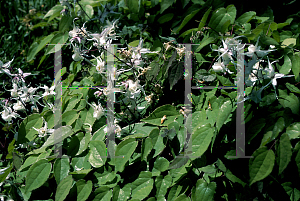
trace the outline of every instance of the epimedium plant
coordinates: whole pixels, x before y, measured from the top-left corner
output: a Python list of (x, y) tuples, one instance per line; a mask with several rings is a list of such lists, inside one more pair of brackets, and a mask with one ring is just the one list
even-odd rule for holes
[[(68, 34), (74, 50), (68, 76), (62, 82), (64, 86), (96, 86), (109, 80), (115, 81), (117, 87), (100, 90), (82, 89), (63, 89), (62, 100), (62, 127), (54, 131), (54, 114), (50, 107), (44, 107), (42, 112), (29, 115), (20, 125), (17, 136), (10, 144), (7, 158), (9, 162), (5, 168), (1, 170), (2, 192), (16, 200), (129, 200), (251, 200), (256, 199), (275, 200), (279, 197), (294, 200), (299, 200), (299, 187), (296, 181), (299, 176), (299, 122), (295, 121), (299, 115), (299, 90), (293, 83), (299, 81), (299, 56), (297, 52), (297, 42), (293, 43), (293, 36), (287, 41), (274, 42), (274, 36), (263, 33), (258, 41), (258, 37), (262, 32), (244, 29), (256, 14), (248, 12), (235, 20), (235, 9), (232, 5), (226, 8), (219, 8), (209, 17), (211, 10), (205, 13), (200, 24), (204, 25), (208, 19), (209, 28), (193, 38), (195, 43), (202, 44), (194, 49), (195, 72), (194, 80), (200, 84), (207, 83), (212, 86), (223, 85), (233, 85), (236, 72), (235, 52), (238, 44), (242, 44), (237, 37), (223, 36), (223, 40), (216, 32), (226, 33), (229, 25), (240, 22), (241, 28), (233, 29), (232, 33), (245, 36), (249, 42), (253, 40), (257, 43), (245, 45), (245, 66), (246, 96), (245, 100), (246, 146), (246, 154), (253, 155), (253, 159), (233, 159), (228, 157), (235, 155), (234, 131), (237, 96), (236, 92), (227, 93), (224, 89), (202, 90), (190, 96), (193, 106), (192, 113), (170, 104), (156, 107), (157, 101), (163, 91), (162, 86), (175, 87), (176, 82), (182, 79), (184, 48), (169, 42), (160, 50), (154, 53), (144, 49), (142, 39), (129, 43), (129, 49), (120, 49), (116, 54), (117, 64), (114, 70), (117, 76), (109, 77), (105, 73), (105, 53), (115, 36), (114, 29), (117, 21), (111, 23), (99, 34), (89, 32), (84, 25), (77, 27), (74, 21), (74, 27)], [(121, 100), (120, 112), (115, 114), (116, 141), (114, 146), (108, 148), (109, 154), (115, 149), (115, 156), (120, 158), (105, 158), (107, 151), (104, 143), (107, 130), (103, 105), (107, 102), (107, 95), (118, 91), (117, 100)], [(179, 158), (186, 144), (184, 122), (192, 126), (187, 128), (192, 135), (192, 154), (201, 158)], [(274, 66), (269, 60), (277, 60), (276, 53), (282, 49), (285, 53), (283, 66), (277, 65), (280, 73), (275, 73)], [(81, 79), (75, 80), (81, 67), (81, 59), (90, 64)], [(206, 45), (215, 42), (221, 43), (219, 47), (215, 44), (207, 54), (197, 53), (204, 48), (206, 39)], [(58, 157), (54, 153), (56, 148), (55, 144), (62, 141), (63, 157)], [(265, 50), (259, 45), (275, 45), (276, 51)], [(89, 50), (96, 48), (99, 54), (89, 57)], [(209, 58), (215, 58), (216, 62), (210, 62), (207, 68), (203, 68)], [(292, 71), (293, 77), (277, 80)], [(277, 86), (278, 98), (272, 88), (270, 84)], [(146, 107), (152, 104), (150, 114), (146, 115)], [(293, 171), (293, 177), (289, 176), (285, 171)], [(177, 68), (180, 73), (176, 76), (172, 75)], [(68, 69), (62, 68), (62, 74), (66, 74)], [(137, 81), (145, 81), (144, 88)], [(21, 144), (25, 144), (25, 150), (17, 146)], [(48, 130), (52, 135), (44, 135)], [(90, 104), (91, 100), (98, 103)], [(95, 60), (88, 60), (94, 56)], [(256, 92), (253, 87), (259, 88)], [(261, 60), (267, 59), (268, 63)], [(61, 136), (58, 141), (57, 135)]]

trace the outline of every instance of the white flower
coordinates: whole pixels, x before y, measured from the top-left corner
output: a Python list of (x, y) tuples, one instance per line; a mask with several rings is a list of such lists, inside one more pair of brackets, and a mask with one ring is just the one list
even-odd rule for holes
[(29, 75), (31, 75), (31, 73), (23, 73), (23, 71), (19, 68), (18, 67), (19, 74), (16, 75), (19, 77), (21, 77), (21, 79), (24, 83), (26, 81), (23, 79)]
[(9, 107), (4, 106), (4, 111), (1, 112), (2, 116), (1, 114), (3, 120), (9, 122), (13, 119), (11, 118), (16, 118), (16, 116), (19, 116), (17, 113), (13, 112), (11, 108)]
[(222, 57), (224, 62), (224, 65), (228, 65), (226, 64), (230, 63), (228, 62), (232, 60), (232, 55), (233, 55), (232, 51), (228, 48), (227, 42), (226, 44), (227, 41), (222, 40), (223, 46), (223, 48), (218, 48), (218, 50), (213, 50), (216, 51), (217, 51), (221, 53), (220, 57), (219, 56), (218, 61), (221, 56)]
[(145, 97), (145, 99), (148, 103), (152, 103), (153, 101), (152, 102), (153, 93), (151, 93), (151, 95)]
[[(131, 47), (132, 54), (131, 61), (135, 66), (141, 65), (139, 64), (142, 62), (141, 57), (142, 59), (141, 54), (147, 53), (158, 53), (157, 51), (153, 52), (152, 52), (148, 49), (146, 48), (142, 48), (143, 44), (143, 41), (141, 37), (140, 40), (140, 41), (138, 46), (136, 47)], [(181, 49), (180, 50), (181, 52)]]
[(72, 56), (72, 57), (74, 61), (78, 61), (83, 59), (83, 56), (81, 56), (80, 51), (80, 49), (79, 48), (75, 48), (74, 52), (75, 50), (75, 52)]
[(170, 48), (172, 48), (171, 44), (170, 46), (171, 41), (170, 41), (166, 43), (164, 43), (164, 47), (166, 50), (166, 51)]
[(128, 80), (129, 87), (128, 88), (129, 91), (134, 94), (135, 92), (136, 94), (139, 88), (140, 88), (139, 81), (138, 79), (136, 82), (131, 81), (133, 80)]
[(104, 70), (105, 65), (105, 61), (102, 60), (101, 57), (96, 57), (92, 55), (97, 61), (97, 63), (96, 70), (100, 73), (102, 73)]
[(265, 56), (270, 52), (275, 50), (260, 50), (261, 46), (258, 46), (259, 39), (259, 37), (255, 46), (254, 45), (250, 45), (248, 48), (248, 52), (244, 54), (250, 57), (251, 57), (255, 54), (253, 53), (256, 53), (258, 57), (263, 57)]
[(14, 104), (13, 109), (16, 111), (20, 110), (24, 110), (25, 108), (23, 104), (22, 105), (21, 101), (18, 100), (17, 103)]
[(96, 105), (95, 103), (92, 103), (92, 106), (94, 110), (93, 117), (97, 119), (99, 119), (104, 115), (104, 111), (100, 103), (98, 104), (100, 105)]
[(72, 38), (78, 37), (77, 36), (78, 31), (79, 33), (79, 28), (75, 26), (74, 26), (72, 31), (69, 32), (69, 36)]
[(95, 96), (100, 97), (102, 93), (102, 91), (96, 91), (94, 94)]
[(45, 92), (42, 96), (43, 97), (50, 95), (54, 95), (57, 93), (54, 92), (55, 88), (55, 85), (53, 85), (49, 90), (48, 86), (44, 85), (44, 87), (39, 87), (42, 88), (46, 91)]
[(278, 97), (276, 91), (277, 80), (276, 79), (287, 77), (291, 77), (295, 75), (286, 75), (278, 73), (275, 73), (274, 69), (272, 65), (273, 61), (271, 64), (268, 58), (268, 65), (269, 65), (268, 69), (265, 69), (265, 72), (267, 72), (267, 75), (264, 75), (264, 78), (267, 79), (271, 79), (271, 80), (268, 84), (272, 83), (273, 87), (275, 91), (276, 98), (278, 99)]
[(222, 72), (224, 70), (225, 66), (223, 62), (222, 63), (220, 59), (217, 63), (216, 61), (212, 67), (215, 72)]
[(261, 63), (257, 62), (252, 68), (252, 70), (253, 68), (252, 73), (249, 74), (249, 78), (247, 79), (245, 83), (246, 83), (247, 86), (253, 86), (257, 80), (261, 80), (263, 78), (262, 73), (262, 68), (258, 65)]
[(185, 50), (185, 46), (180, 47), (182, 48), (175, 48), (177, 52), (177, 54), (179, 55), (179, 59), (180, 61), (182, 57)]
[(121, 130), (122, 130), (120, 126), (116, 124), (115, 125), (115, 132), (117, 135), (117, 137), (121, 137)]
[(18, 85), (15, 83), (13, 83), (13, 88), (14, 89), (10, 90), (7, 91), (11, 91), (11, 96), (15, 98), (16, 97), (18, 96)]
[(47, 135), (48, 133), (52, 133), (56, 130), (52, 129), (48, 129), (47, 124), (47, 123), (44, 119), (43, 117), (44, 123), (45, 121), (45, 126), (39, 129), (37, 129), (33, 127), (32, 128), (37, 131), (38, 131), (38, 135), (39, 137), (43, 137)]
[(11, 66), (10, 65), (14, 59), (12, 59), (12, 60), (4, 64), (2, 63), (4, 62), (0, 61), (0, 73), (5, 73), (9, 75), (10, 76), (16, 76), (13, 74), (11, 74), (9, 69), (7, 69)]

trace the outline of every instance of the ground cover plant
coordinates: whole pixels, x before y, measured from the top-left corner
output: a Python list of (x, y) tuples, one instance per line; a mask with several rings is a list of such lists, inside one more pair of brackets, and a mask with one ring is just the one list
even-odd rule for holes
[[(84, 0), (80, 1), (60, 0), (45, 12), (41, 12), (40, 22), (31, 26), (57, 25), (57, 29), (35, 39), (29, 47), (26, 59), (34, 65), (44, 66), (58, 50), (53, 44), (61, 44), (62, 70), (51, 84), (43, 83), (39, 86), (26, 80), (37, 72), (31, 72), (14, 63), (17, 58), (1, 58), (1, 76), (8, 80), (2, 87), (3, 93), (1, 115), (5, 138), (1, 136), (1, 148), (0, 177), (0, 199), (5, 200), (194, 200), (289, 200), (295, 201), (300, 199), (300, 160), (299, 75), (300, 69), (299, 38), (299, 14), (290, 15), (285, 21), (276, 22), (271, 8), (261, 15), (253, 11), (238, 12), (236, 6), (230, 2), (187, 0), (137, 1), (133, 0), (109, 1)], [(253, 156), (242, 158), (238, 149), (236, 135), (239, 103), (244, 105), (245, 137), (243, 156)], [(184, 85), (188, 79), (198, 88), (187, 94)], [(242, 95), (235, 88), (229, 89), (224, 87), (240, 86), (241, 81), (245, 89)], [(180, 4), (184, 11), (177, 16), (175, 12)], [(61, 100), (61, 111), (56, 110), (57, 98)], [(61, 126), (56, 120), (57, 112), (61, 112)], [(191, 107), (186, 103), (185, 98), (189, 99)], [(190, 51), (188, 44), (193, 44)], [(240, 77), (241, 69), (245, 72)]]

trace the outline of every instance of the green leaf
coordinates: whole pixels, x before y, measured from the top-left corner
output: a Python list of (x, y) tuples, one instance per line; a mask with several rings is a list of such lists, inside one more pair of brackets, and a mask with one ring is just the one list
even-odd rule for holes
[(71, 126), (63, 126), (59, 128), (53, 132), (44, 144), (43, 147), (45, 147), (50, 146), (63, 141), (66, 138), (72, 134), (72, 130)]
[(89, 144), (90, 150), (89, 161), (92, 166), (96, 168), (98, 168), (104, 165), (106, 161), (107, 157), (106, 150), (106, 146), (103, 141), (94, 140), (96, 141), (91, 141)]
[(246, 132), (249, 135), (246, 135), (246, 141), (249, 143), (261, 130), (265, 127), (266, 123), (266, 122), (265, 118), (261, 118), (259, 119), (255, 122), (251, 124), (251, 127), (250, 125)]
[(296, 38), (286, 38), (281, 44), (281, 48), (286, 48), (288, 46), (292, 47), (296, 45)]
[(170, 67), (169, 74), (168, 76), (169, 78), (170, 89), (171, 91), (173, 87), (178, 81), (179, 80), (183, 77), (184, 69), (184, 63), (179, 61), (176, 61), (175, 63), (174, 61)]
[(60, 5), (55, 5), (57, 6), (52, 7), (43, 18), (44, 19), (50, 16), (56, 15), (54, 16), (59, 16), (60, 12), (62, 11), (64, 7)]
[(137, 14), (139, 11), (139, 1), (135, 0), (130, 0), (126, 1), (128, 2), (128, 7), (130, 11), (130, 12), (135, 13)]
[[(75, 108), (75, 107), (80, 100), (82, 98), (83, 94), (79, 94), (72, 97), (72, 98), (67, 101), (66, 100), (66, 104), (63, 112), (68, 111), (70, 111)], [(72, 114), (69, 115), (72, 116)], [(71, 121), (70, 123), (72, 124)]]
[(174, 185), (169, 192), (168, 195), (167, 201), (171, 201), (175, 200), (175, 199), (179, 194), (183, 192), (183, 186), (181, 185)]
[(106, 125), (103, 126), (94, 133), (91, 141), (98, 140), (103, 141), (104, 140), (106, 135), (104, 131), (104, 128), (106, 128)]
[(292, 147), (288, 134), (284, 133), (286, 134), (281, 135), (280, 139), (278, 153), (279, 151), (279, 157), (277, 159), (279, 160), (277, 161), (279, 164), (279, 171), (278, 175), (280, 175), (287, 166), (289, 163), (291, 159), (292, 153)]
[(288, 135), (290, 139), (294, 139), (299, 138), (300, 134), (300, 123), (298, 122), (296, 122), (292, 124), (286, 128), (286, 132)]
[(180, 156), (176, 156), (174, 160), (172, 161), (168, 168), (169, 169), (176, 169), (181, 167), (188, 163), (189, 158), (187, 157), (183, 157), (183, 155), (178, 155)]
[(125, 198), (125, 194), (123, 190), (124, 189), (121, 189), (119, 185), (118, 185), (114, 187), (113, 190), (113, 194), (112, 201), (123, 201), (127, 200)]
[(222, 161), (219, 159), (218, 158), (217, 164), (218, 168), (223, 172), (224, 172), (225, 176), (231, 181), (234, 183), (236, 182), (240, 184), (244, 187), (247, 184), (233, 174), (230, 170), (226, 168)]
[(9, 144), (8, 149), (7, 147), (8, 153), (6, 157), (6, 159), (12, 159), (13, 157), (13, 152), (15, 148), (14, 146), (15, 142), (15, 139), (13, 139)]
[(86, 5), (84, 11), (85, 9), (85, 11), (89, 18), (85, 19), (88, 20), (90, 18), (91, 19), (93, 17), (94, 13), (93, 7), (90, 5)]
[(199, 47), (195, 50), (196, 54), (198, 51), (199, 53), (201, 49), (209, 44), (214, 42), (216, 40), (212, 37), (207, 37), (209, 38), (204, 38), (200, 43)]
[(70, 125), (70, 126), (74, 123), (77, 118), (78, 120), (79, 114), (76, 110), (69, 110), (71, 111), (67, 111), (62, 114), (62, 125)]
[(292, 23), (293, 18), (290, 18), (285, 21), (287, 22), (282, 23), (278, 23), (278, 25), (277, 29), (282, 29), (284, 27), (288, 25), (290, 25), (291, 21)]
[(282, 99), (284, 100), (279, 100), (280, 104), (285, 108), (290, 108), (293, 114), (299, 115), (299, 98), (292, 93), (290, 93), (288, 97), (287, 95), (286, 97)]
[(173, 13), (170, 13), (166, 14), (162, 16), (157, 20), (159, 24), (162, 24), (169, 21), (173, 18), (174, 14)]
[(264, 35), (263, 34), (260, 38), (260, 40), (263, 44), (268, 45), (279, 45), (277, 41), (274, 39), (268, 36)]
[[(67, 31), (64, 33), (59, 33), (54, 36), (50, 42), (50, 45), (49, 43), (48, 48), (45, 54), (47, 55), (48, 54), (56, 52), (54, 51), (58, 51), (60, 50), (62, 45), (66, 43), (69, 37), (69, 33)], [(55, 44), (59, 44), (61, 45), (58, 45), (58, 49), (55, 49)]]
[(300, 56), (298, 54), (294, 54), (296, 55), (293, 55), (292, 60), (292, 71), (295, 76), (295, 79), (297, 79), (299, 75), (300, 69)]
[(222, 86), (234, 86), (234, 85), (229, 79), (224, 77), (217, 74), (216, 75), (217, 77), (220, 82), (221, 82)]
[(55, 197), (55, 201), (61, 201), (65, 200), (65, 199), (69, 193), (70, 189), (71, 189), (72, 183), (73, 182), (72, 175), (69, 175), (60, 182), (57, 187)]
[(145, 123), (136, 123), (132, 125), (129, 125), (125, 127), (122, 128), (122, 133), (124, 130), (124, 134), (129, 135), (131, 134), (132, 127), (134, 127), (134, 132), (135, 130), (137, 134), (138, 133), (145, 135), (143, 136), (145, 137), (149, 136), (150, 132), (155, 128), (156, 128), (158, 127)]
[(51, 163), (47, 162), (49, 161), (45, 159), (41, 159), (32, 165), (29, 169), (26, 176), (25, 185), (25, 192), (28, 192), (38, 188), (44, 184), (47, 180), (49, 177), (51, 169)]
[[(176, 110), (174, 106), (167, 104), (168, 105), (164, 105), (157, 108), (151, 113), (149, 117), (142, 119), (141, 120), (141, 121), (146, 122), (150, 124), (156, 125), (158, 126), (162, 126), (162, 125), (166, 126), (170, 123), (174, 121), (176, 117), (177, 117), (180, 115), (178, 111)], [(167, 118), (161, 125), (161, 120), (165, 114)]]
[(0, 183), (1, 183), (6, 180), (6, 178), (9, 174), (11, 171), (13, 167), (13, 163), (11, 163), (9, 167), (5, 168), (5, 170), (1, 169), (0, 176)]
[(164, 178), (162, 175), (158, 175), (160, 176), (156, 177), (155, 181), (156, 191), (156, 197), (157, 199), (160, 195), (161, 196), (165, 197), (166, 194), (168, 189), (170, 186), (172, 182), (172, 177), (170, 175), (166, 175)]
[(285, 127), (285, 125), (284, 118), (282, 117), (280, 117), (275, 124), (273, 130), (273, 134), (271, 138), (272, 140), (276, 138), (280, 132), (282, 132)]
[(30, 156), (25, 160), (24, 164), (20, 167), (19, 171), (20, 171), (35, 163), (37, 161), (41, 159), (45, 159), (46, 158), (50, 155), (51, 151), (52, 150), (47, 150), (47, 151), (40, 154), (39, 156), (35, 155)]
[(142, 171), (139, 175), (137, 179), (133, 182), (131, 184), (132, 192), (132, 196), (131, 194), (132, 199), (137, 199), (142, 200), (147, 197), (150, 193), (153, 187), (153, 183), (154, 183), (152, 178), (152, 173), (147, 171)]
[(205, 13), (202, 18), (198, 26), (198, 31), (200, 31), (205, 25), (208, 17), (212, 9), (212, 7), (210, 7)]
[(261, 147), (254, 152), (253, 155), (254, 158), (251, 158), (249, 162), (250, 185), (251, 186), (252, 184), (265, 178), (272, 172), (274, 165), (275, 159), (275, 155), (272, 149), (268, 150), (267, 147)]
[(105, 184), (113, 183), (111, 182), (116, 178), (116, 174), (112, 169), (109, 165), (109, 167), (103, 166), (102, 167), (98, 169), (93, 173), (94, 177), (96, 177), (96, 179), (94, 181), (94, 183), (96, 183), (101, 186), (105, 185), (106, 186)]
[(20, 167), (19, 171), (20, 171), (36, 162), (38, 157), (39, 156), (29, 156), (25, 161), (21, 167)]
[(177, 0), (161, 0), (160, 6), (161, 4), (160, 14), (161, 14), (175, 2)]
[(239, 17), (235, 22), (242, 24), (246, 24), (247, 23), (254, 17), (255, 17), (256, 13), (257, 12), (251, 11), (247, 12), (246, 12)]
[(263, 17), (255, 16), (255, 19), (257, 19), (258, 23), (263, 23), (269, 19), (271, 17)]
[(206, 124), (205, 126), (199, 128), (199, 126), (192, 134), (192, 153), (194, 158), (191, 159), (194, 160), (197, 158), (195, 157), (201, 157), (201, 156), (208, 148), (211, 142), (213, 135), (214, 132), (213, 129), (210, 124)]
[(184, 37), (189, 35), (190, 33), (195, 32), (199, 29), (196, 28), (191, 28), (193, 29), (190, 29), (182, 33), (179, 37)]
[(177, 197), (174, 201), (190, 201), (190, 198), (185, 195), (186, 194), (181, 194), (181, 195)]
[(146, 160), (147, 162), (147, 157), (148, 155), (151, 151), (153, 147), (152, 140), (150, 137), (148, 137), (144, 139), (142, 145), (142, 153), (141, 160)]
[(96, 197), (92, 200), (97, 201), (99, 200), (104, 201), (110, 201), (112, 196), (112, 192), (109, 187), (104, 186), (100, 186), (102, 187), (97, 188), (94, 193), (96, 194)]
[[(157, 171), (163, 172), (167, 170), (169, 166), (169, 162), (166, 158), (162, 157), (158, 157), (154, 163), (154, 169), (159, 170)], [(153, 173), (153, 170), (152, 171)]]
[(59, 31), (62, 32), (69, 31), (73, 21), (73, 18), (67, 15), (66, 15), (62, 16), (62, 17), (59, 24)]
[[(93, 184), (91, 180), (86, 181), (82, 179), (78, 180), (75, 184), (73, 188), (77, 195), (77, 200), (81, 200), (83, 201), (87, 200), (92, 191)], [(73, 190), (72, 188), (71, 192)]]
[(289, 83), (285, 83), (286, 86), (291, 92), (300, 94), (300, 89), (293, 85)]
[(214, 29), (218, 32), (224, 32), (227, 28), (230, 23), (233, 24), (236, 16), (236, 8), (233, 6), (235, 5), (229, 5), (226, 9), (222, 7), (213, 12), (212, 16), (208, 25), (210, 27)]
[(197, 9), (199, 10), (196, 10), (192, 12), (188, 15), (186, 16), (182, 22), (179, 27), (174, 29), (173, 32), (177, 34), (177, 32), (178, 34), (180, 30), (194, 17), (201, 9)]
[(153, 156), (152, 156), (153, 158), (160, 154), (163, 150), (165, 147), (165, 145), (163, 141), (163, 137), (160, 135), (159, 130), (158, 128), (154, 129), (153, 129), (149, 136), (152, 140), (153, 148), (155, 151)]
[(224, 103), (223, 104), (219, 110), (219, 112), (217, 116), (216, 125), (218, 132), (219, 132), (224, 123), (228, 118), (231, 113), (233, 108), (232, 109), (232, 104), (230, 100), (229, 100)]
[(136, 40), (131, 42), (128, 44), (128, 45), (132, 47), (137, 47), (139, 44), (140, 40)]
[(47, 36), (46, 36), (39, 44), (38, 46), (37, 43), (33, 43), (31, 49), (30, 47), (29, 53), (27, 57), (27, 62), (29, 62), (34, 58), (36, 54), (46, 46), (46, 44), (50, 42), (50, 41), (54, 36), (55, 35), (51, 34)]
[(209, 184), (203, 179), (199, 179), (196, 184), (196, 188), (194, 192), (192, 192), (192, 200), (202, 200), (209, 201), (213, 200), (216, 189), (216, 183), (214, 182), (209, 183)]
[(84, 134), (86, 135), (81, 139), (80, 140), (80, 144), (78, 152), (77, 151), (76, 155), (79, 155), (86, 150), (90, 141), (91, 137), (91, 133), (88, 132)]
[(260, 147), (262, 147), (269, 143), (270, 141), (271, 143), (271, 138), (273, 134), (273, 131), (268, 131), (268, 132), (264, 134), (263, 139), (261, 141)]
[(289, 74), (290, 71), (292, 67), (292, 63), (291, 60), (288, 55), (284, 55), (284, 63), (281, 68), (280, 67), (279, 73), (287, 75), (285, 74)]
[(138, 142), (133, 138), (130, 138), (123, 141), (119, 144), (118, 145), (116, 149), (115, 156), (116, 156), (115, 161), (115, 170), (119, 172), (123, 172), (124, 168), (124, 167), (126, 163), (129, 159), (135, 150), (137, 146)]
[(182, 6), (184, 9), (185, 7), (189, 2), (191, 0), (183, 0), (182, 2), (181, 0)]
[(43, 121), (40, 115), (41, 114), (31, 114), (24, 119), (21, 124), (18, 131), (17, 143), (21, 144), (24, 143), (29, 142), (35, 139), (36, 135), (39, 132), (32, 128), (33, 127), (37, 129), (41, 128), (43, 125)]
[(54, 172), (54, 176), (57, 184), (59, 184), (66, 176), (67, 178), (70, 168), (70, 166), (69, 159), (65, 157), (67, 156), (63, 156), (62, 158), (57, 158), (54, 164), (53, 170)]
[(290, 196), (290, 200), (292, 201), (296, 201), (296, 200), (298, 201), (300, 198), (300, 191), (292, 185), (292, 182), (286, 182), (282, 184), (281, 184), (285, 190), (288, 195)]

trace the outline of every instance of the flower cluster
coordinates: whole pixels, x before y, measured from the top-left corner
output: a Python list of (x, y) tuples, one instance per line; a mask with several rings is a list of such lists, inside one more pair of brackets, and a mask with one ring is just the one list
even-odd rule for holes
[[(0, 73), (4, 73), (8, 75), (11, 79), (12, 85), (12, 89), (5, 89), (10, 92), (11, 97), (2, 101), (2, 105), (3, 111), (0, 113), (3, 120), (7, 122), (11, 122), (13, 118), (22, 117), (16, 112), (39, 112), (36, 102), (37, 103), (44, 107), (46, 106), (37, 101), (41, 98), (47, 97), (50, 95), (55, 95), (54, 89), (56, 88), (53, 85), (50, 89), (46, 86), (42, 87), (37, 87), (36, 88), (26, 85), (26, 80), (24, 79), (32, 73), (25, 73), (18, 67), (18, 73), (15, 74), (11, 73), (12, 69), (11, 65), (14, 59), (4, 64), (0, 60)], [(46, 90), (42, 95), (43, 96), (34, 95), (39, 88)], [(31, 103), (31, 111), (26, 111), (26, 106)], [(53, 104), (47, 102), (43, 99), (52, 109)], [(17, 102), (13, 103), (13, 101), (14, 100)]]
[(245, 74), (245, 82), (246, 86), (251, 87), (255, 86), (259, 82), (264, 79), (270, 79), (270, 82), (257, 91), (253, 90), (251, 94), (242, 101), (250, 99), (257, 103), (262, 100), (260, 99), (262, 90), (272, 83), (273, 87), (275, 91), (276, 98), (278, 99), (275, 86), (277, 85), (276, 79), (286, 77), (290, 77), (295, 75), (286, 75), (278, 73), (275, 73), (274, 67), (271, 64), (275, 62), (270, 62), (268, 57), (268, 67), (264, 68), (261, 65), (262, 62), (264, 62), (263, 58), (268, 55), (269, 52), (275, 51), (274, 46), (270, 46), (271, 49), (267, 50), (261, 50), (261, 46), (258, 46), (259, 38), (258, 39), (256, 45), (251, 44), (247, 49), (248, 51), (245, 53), (241, 52), (245, 49), (245, 44), (242, 44), (240, 40), (237, 40), (240, 36), (233, 38), (226, 38), (226, 41), (222, 40), (223, 47), (219, 47), (216, 51), (219, 53), (219, 57), (212, 67), (215, 72), (222, 72), (226, 73), (233, 74), (227, 67), (229, 64), (233, 64), (236, 68), (238, 64), (234, 61), (236, 61), (238, 52), (242, 55), (246, 55), (248, 58), (248, 62), (246, 59), (244, 60)]
[[(140, 106), (137, 102), (138, 99), (143, 99), (146, 103), (151, 104), (153, 101), (154, 95), (152, 94), (147, 96), (142, 85), (140, 85), (140, 78), (148, 72), (151, 68), (144, 61), (143, 54), (150, 53), (158, 54), (158, 51), (154, 52), (149, 50), (150, 49), (143, 48), (143, 40), (141, 37), (137, 47), (122, 48), (118, 50), (120, 56), (118, 67), (113, 67), (111, 72), (107, 67), (106, 69), (105, 54), (111, 54), (108, 49), (108, 48), (117, 37), (115, 30), (118, 20), (111, 22), (107, 21), (107, 24), (101, 33), (90, 33), (85, 26), (85, 24), (80, 28), (74, 24), (73, 30), (69, 31), (70, 40), (74, 53), (72, 57), (74, 61), (78, 61), (85, 60), (91, 64), (96, 68), (96, 72), (100, 74), (107, 82), (108, 86), (95, 92), (94, 95), (98, 98), (107, 101), (108, 97), (112, 93), (120, 92), (121, 99), (116, 102), (126, 104), (126, 111), (122, 111), (123, 117), (127, 117), (128, 119), (137, 118), (142, 110), (145, 109), (145, 106)], [(91, 104), (87, 102), (94, 110), (93, 117), (99, 119), (105, 115), (106, 108), (103, 108), (100, 102)], [(120, 78), (120, 74), (130, 71), (134, 77), (133, 78), (125, 77)], [(97, 61), (96, 65), (89, 61), (89, 57), (90, 50), (93, 50), (93, 55), (90, 55)], [(178, 48), (179, 54), (181, 58), (185, 48)], [(95, 55), (99, 53), (99, 57)]]

